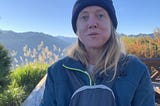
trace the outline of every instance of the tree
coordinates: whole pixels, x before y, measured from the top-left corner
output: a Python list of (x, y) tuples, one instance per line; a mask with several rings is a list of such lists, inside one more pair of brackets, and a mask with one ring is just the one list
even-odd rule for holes
[(0, 45), (0, 94), (2, 92), (4, 88), (8, 85), (9, 81), (8, 75), (10, 71), (11, 64), (12, 60), (11, 62), (11, 56), (10, 58), (9, 53), (7, 49), (1, 44)]

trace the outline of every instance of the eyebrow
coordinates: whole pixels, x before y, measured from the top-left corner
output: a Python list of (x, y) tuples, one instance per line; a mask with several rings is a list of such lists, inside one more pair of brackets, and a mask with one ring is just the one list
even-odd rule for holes
[(95, 11), (98, 12), (102, 12), (100, 11), (104, 12), (106, 11), (102, 9), (98, 9), (98, 10)]
[[(87, 13), (89, 12), (85, 10), (84, 10), (80, 12), (80, 14)], [(104, 12), (104, 10), (100, 8), (101, 9), (97, 9), (96, 12), (102, 12), (100, 11)]]
[(87, 11), (82, 11), (82, 13), (81, 11), (79, 15), (81, 15), (89, 12)]

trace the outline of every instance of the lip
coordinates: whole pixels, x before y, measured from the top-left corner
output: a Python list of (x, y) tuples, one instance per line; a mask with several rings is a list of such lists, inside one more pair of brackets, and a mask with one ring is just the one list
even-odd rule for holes
[(93, 32), (88, 34), (90, 36), (94, 36), (100, 34), (96, 32)]

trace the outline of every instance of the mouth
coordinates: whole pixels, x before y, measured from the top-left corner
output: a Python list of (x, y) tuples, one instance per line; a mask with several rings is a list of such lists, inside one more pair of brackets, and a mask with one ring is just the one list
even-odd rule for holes
[(90, 36), (94, 36), (99, 34), (95, 32), (87, 34)]

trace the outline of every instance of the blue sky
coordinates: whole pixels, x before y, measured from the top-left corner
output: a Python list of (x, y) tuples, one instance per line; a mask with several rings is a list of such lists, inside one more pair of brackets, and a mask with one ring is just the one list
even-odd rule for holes
[[(28, 31), (41, 32), (55, 36), (60, 35), (67, 36), (71, 36), (71, 37), (75, 36), (72, 29), (71, 24), (71, 17), (72, 9), (73, 5), (76, 0), (0, 0), (0, 29), (3, 30), (12, 30), (16, 32), (26, 32)], [(160, 0), (113, 0), (114, 5), (115, 5), (117, 17), (118, 19), (118, 27), (117, 32), (127, 34), (127, 35), (132, 34), (147, 33), (151, 33), (153, 32), (155, 28), (160, 28)]]

